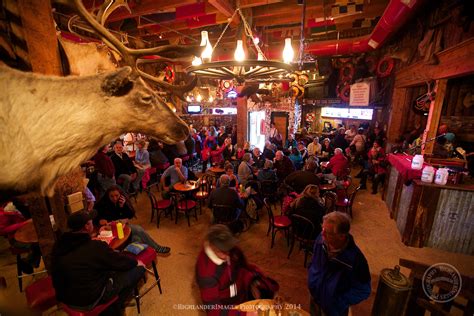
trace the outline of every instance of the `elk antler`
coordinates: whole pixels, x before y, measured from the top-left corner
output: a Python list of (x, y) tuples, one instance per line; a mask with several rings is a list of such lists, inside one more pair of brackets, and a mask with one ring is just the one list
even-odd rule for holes
[[(167, 45), (152, 48), (138, 49), (133, 49), (126, 46), (102, 25), (87, 11), (82, 2), (82, 0), (67, 0), (67, 3), (74, 6), (83, 19), (90, 25), (108, 47), (119, 52), (122, 57), (124, 62), (132, 68), (136, 74), (154, 83), (176, 95), (181, 96), (184, 92), (192, 90), (196, 84), (198, 78), (193, 78), (184, 85), (179, 85), (177, 86), (169, 84), (157, 78), (138, 69), (139, 59), (141, 57), (151, 55), (156, 55), (173, 60), (173, 57), (193, 56), (199, 56), (203, 47), (197, 46)], [(103, 17), (97, 17), (100, 19)]]
[(101, 6), (97, 15), (96, 19), (101, 25), (105, 25), (105, 22), (112, 12), (116, 10), (117, 8), (121, 7), (125, 7), (127, 11), (131, 14), (132, 13), (130, 8), (126, 0), (110, 0), (108, 1), (104, 1), (104, 2)]

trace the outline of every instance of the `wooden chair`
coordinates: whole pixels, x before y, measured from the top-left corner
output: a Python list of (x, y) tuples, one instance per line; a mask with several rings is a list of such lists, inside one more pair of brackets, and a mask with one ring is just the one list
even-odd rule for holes
[(168, 199), (158, 200), (157, 200), (155, 196), (151, 191), (150, 189), (147, 189), (146, 192), (150, 201), (151, 207), (151, 217), (150, 222), (152, 222), (154, 217), (155, 212), (156, 213), (157, 219), (157, 228), (159, 228), (161, 213), (164, 212), (166, 217), (169, 213), (171, 217), (171, 221), (173, 219), (172, 210), (172, 205), (173, 205), (172, 201)]
[(355, 198), (357, 193), (360, 189), (359, 185), (355, 190), (350, 193), (347, 198), (341, 199), (339, 199), (336, 203), (336, 210), (340, 209), (348, 214), (352, 217), (352, 209)]
[(190, 227), (190, 214), (193, 210), (194, 212), (194, 216), (197, 222), (197, 213), (196, 208), (197, 204), (196, 201), (188, 199), (184, 194), (175, 193), (174, 195), (173, 193), (173, 201), (174, 199), (176, 213), (175, 224), (179, 223), (178, 222), (179, 213), (184, 213), (187, 219), (188, 223), (188, 227)]
[(325, 203), (326, 214), (331, 212), (335, 211), (336, 207), (337, 199), (337, 195), (336, 193), (331, 191), (328, 191), (324, 193), (322, 197), (324, 199)]
[(288, 216), (282, 215), (274, 216), (271, 206), (268, 199), (264, 199), (264, 206), (267, 210), (269, 221), (269, 226), (267, 232), (267, 237), (271, 230), (272, 237), (271, 244), (271, 248), (273, 248), (275, 236), (278, 231), (283, 231), (287, 239), (287, 244), (289, 247), (289, 232), (291, 225), (291, 221)]
[(203, 205), (206, 201), (209, 196), (210, 192), (210, 183), (212, 182), (212, 178), (208, 175), (204, 174), (198, 180), (199, 186), (199, 190), (193, 194), (194, 198), (199, 202), (200, 215), (202, 215), (202, 211)]
[(275, 181), (269, 180), (265, 180), (260, 182), (261, 194), (263, 198), (267, 198), (270, 200), (269, 201), (273, 202), (277, 200), (277, 193), (276, 195), (277, 189), (277, 182)]
[(233, 233), (240, 233), (244, 227), (238, 227), (239, 218), (240, 212), (236, 207), (227, 205), (213, 205), (212, 207), (214, 223), (217, 224), (222, 224), (226, 225), (230, 228)]
[(305, 254), (304, 261), (304, 267), (306, 267), (307, 260), (308, 256), (312, 251), (312, 247), (317, 236), (321, 230), (320, 226), (318, 230), (308, 218), (295, 214), (290, 215), (291, 225), (291, 240), (291, 244), (288, 255), (288, 260), (293, 250), (296, 239), (299, 241), (299, 249), (304, 249)]

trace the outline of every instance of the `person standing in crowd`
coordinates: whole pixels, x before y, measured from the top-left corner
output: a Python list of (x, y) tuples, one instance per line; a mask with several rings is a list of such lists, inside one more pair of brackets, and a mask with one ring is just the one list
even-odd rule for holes
[[(210, 227), (205, 241), (203, 247), (198, 256), (196, 266), (196, 278), (200, 291), (202, 304), (215, 307), (206, 310), (207, 314), (212, 316), (223, 315), (237, 315), (239, 312), (229, 310), (227, 305), (237, 305), (252, 299), (261, 299), (262, 293), (259, 289), (259, 284), (255, 277), (255, 271), (260, 271), (257, 267), (248, 263), (241, 249), (236, 246), (238, 241), (232, 234), (229, 228), (224, 225), (218, 224)], [(276, 284), (272, 290), (278, 290), (278, 284)]]
[(282, 151), (277, 151), (275, 155), (274, 168), (276, 171), (278, 181), (283, 181), (286, 177), (288, 175), (294, 171), (295, 171), (295, 168), (291, 160), (286, 156), (284, 154)]
[(307, 148), (309, 157), (313, 156), (317, 156), (316, 157), (321, 155), (322, 146), (321, 145), (319, 142), (319, 139), (316, 135), (313, 139), (313, 141), (309, 144)]
[(276, 127), (274, 122), (271, 122), (270, 125), (269, 140), (270, 142), (275, 144), (276, 143), (276, 139), (278, 134), (278, 131)]
[(111, 157), (113, 163), (115, 168), (115, 177), (117, 180), (122, 179), (123, 181), (122, 185), (121, 185), (125, 192), (130, 193), (136, 192), (138, 188), (139, 183), (137, 180), (137, 171), (132, 161), (127, 154), (123, 152), (123, 146), (121, 141), (116, 141), (114, 145), (114, 152)]
[(345, 138), (345, 130), (342, 126), (341, 128), (337, 130), (337, 133), (335, 137), (333, 142), (335, 147), (337, 148), (341, 148), (344, 153), (347, 147), (348, 147), (348, 143), (346, 139)]
[[(365, 156), (366, 136), (364, 135), (364, 131), (363, 127), (358, 129), (358, 134), (356, 135), (352, 141), (349, 146), (353, 146), (350, 150), (354, 152), (357, 160)], [(353, 150), (353, 148), (355, 148), (355, 153)]]
[(232, 143), (232, 141), (230, 137), (229, 137), (224, 141), (224, 145), (223, 146), (225, 147), (223, 152), (223, 156), (225, 161), (231, 161), (232, 159), (233, 156), (234, 158), (236, 154), (236, 150), (235, 147)]
[(288, 134), (288, 139), (286, 140), (284, 148), (288, 150), (290, 150), (290, 146), (292, 148), (296, 148), (297, 146), (297, 142), (294, 137), (294, 134), (290, 134), (292, 133)]
[(345, 132), (345, 137), (346, 141), (350, 144), (354, 138), (357, 134), (357, 129), (355, 125), (353, 124), (351, 124), (349, 129)]
[(219, 126), (219, 131), (217, 135), (217, 140), (218, 144), (220, 147), (223, 146), (225, 140), (228, 136), (225, 130), (225, 126), (221, 126), (220, 128)]
[(137, 142), (136, 146), (137, 148), (135, 156), (135, 161), (134, 159), (133, 163), (137, 171), (137, 181), (139, 185), (138, 184), (139, 188), (141, 183), (144, 175), (147, 169), (151, 167), (151, 161), (150, 163), (149, 152), (145, 148), (146, 142), (142, 139), (138, 141)]
[(323, 217), (322, 231), (315, 241), (312, 260), (308, 272), (308, 286), (311, 296), (310, 306), (312, 315), (319, 316), (347, 316), (349, 307), (359, 303), (369, 297), (371, 292), (371, 278), (367, 261), (364, 255), (355, 243), (353, 237), (350, 233), (350, 218), (346, 213), (338, 212), (331, 212)]
[(54, 245), (52, 253), (52, 265), (51, 274), (58, 301), (77, 309), (90, 310), (96, 306), (110, 301), (115, 295), (119, 296), (118, 302), (112, 305), (100, 315), (121, 315), (126, 302), (131, 295), (133, 290), (145, 273), (145, 267), (142, 262), (115, 251), (102, 241), (90, 239), (94, 227), (89, 213), (82, 211), (71, 214), (68, 218), (67, 223), (69, 231), (64, 233)]
[(109, 156), (108, 157), (108, 152), (110, 148), (110, 144), (106, 144), (99, 149), (93, 159), (95, 163), (95, 168), (97, 172), (97, 180), (100, 185), (100, 196), (102, 196), (107, 189), (112, 185), (116, 185), (115, 174), (115, 167), (113, 162)]
[(132, 219), (135, 215), (135, 211), (132, 205), (122, 192), (118, 186), (111, 186), (101, 200), (96, 204), (97, 216), (95, 220), (98, 224), (102, 219), (108, 222), (115, 221), (119, 221), (130, 226), (131, 232), (131, 237), (132, 241), (144, 243), (155, 249), (157, 253), (165, 254), (170, 252), (170, 247), (161, 246), (155, 242), (141, 226), (133, 224), (128, 224), (128, 220)]
[(373, 146), (368, 153), (368, 163), (362, 172), (361, 179), (360, 183), (361, 189), (366, 189), (366, 183), (368, 175), (371, 174), (373, 175), (372, 194), (377, 194), (378, 185), (384, 182), (386, 173), (387, 172), (386, 168), (385, 163), (386, 158), (384, 150), (380, 145), (378, 141), (374, 141)]

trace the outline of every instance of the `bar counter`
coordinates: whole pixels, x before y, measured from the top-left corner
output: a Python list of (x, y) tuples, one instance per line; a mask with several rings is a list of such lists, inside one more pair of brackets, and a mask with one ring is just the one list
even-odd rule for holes
[(388, 178), (386, 182), (383, 197), (390, 212), (390, 217), (395, 220), (403, 242), (406, 246), (421, 247), (430, 247), (458, 253), (474, 255), (474, 243), (472, 239), (474, 235), (474, 214), (473, 210), (474, 200), (474, 185), (462, 184), (452, 184), (440, 185), (422, 182), (419, 178), (420, 173), (407, 170), (406, 165), (403, 161), (407, 160), (407, 156), (389, 154)]

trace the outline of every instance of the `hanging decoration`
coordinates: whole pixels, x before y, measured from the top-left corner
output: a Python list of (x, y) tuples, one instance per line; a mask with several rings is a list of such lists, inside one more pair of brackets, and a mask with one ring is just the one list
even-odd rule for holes
[(344, 102), (349, 102), (350, 98), (350, 86), (349, 82), (342, 82), (344, 83), (339, 83), (336, 88), (336, 92), (339, 98)]
[(228, 92), (232, 89), (234, 85), (233, 86), (233, 81), (231, 80), (221, 80), (221, 90), (225, 91), (223, 92)]
[(310, 123), (314, 122), (315, 118), (315, 114), (313, 113), (307, 113), (306, 116), (306, 122)]
[(343, 82), (351, 82), (355, 72), (354, 66), (351, 62), (346, 62), (340, 70), (340, 80)]
[(167, 65), (164, 70), (165, 79), (170, 83), (174, 82), (175, 78), (175, 73), (173, 69), (170, 65)]
[(394, 62), (393, 58), (389, 57), (385, 57), (379, 61), (376, 72), (377, 76), (381, 78), (384, 78), (390, 75), (394, 67)]

